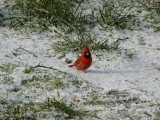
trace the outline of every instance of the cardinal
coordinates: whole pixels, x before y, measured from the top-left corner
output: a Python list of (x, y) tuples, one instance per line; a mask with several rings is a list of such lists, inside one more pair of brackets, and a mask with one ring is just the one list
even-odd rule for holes
[(85, 45), (84, 51), (81, 56), (82, 57), (80, 57), (75, 61), (73, 65), (69, 65), (69, 67), (71, 67), (75, 66), (77, 69), (78, 70), (85, 70), (89, 68), (92, 62), (92, 59), (91, 54), (88, 47)]

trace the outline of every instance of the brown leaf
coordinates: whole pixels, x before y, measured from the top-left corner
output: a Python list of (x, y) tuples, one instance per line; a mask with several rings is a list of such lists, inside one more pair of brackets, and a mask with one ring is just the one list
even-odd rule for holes
[(160, 50), (160, 48), (155, 48), (158, 50)]

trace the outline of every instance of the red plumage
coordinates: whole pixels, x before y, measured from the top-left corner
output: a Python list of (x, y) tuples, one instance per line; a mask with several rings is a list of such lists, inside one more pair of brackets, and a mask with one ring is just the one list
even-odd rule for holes
[(89, 68), (92, 63), (92, 59), (91, 54), (88, 47), (85, 45), (84, 51), (81, 56), (82, 57), (80, 57), (75, 61), (73, 65), (69, 65), (69, 67), (73, 67), (74, 66), (79, 70), (85, 70)]

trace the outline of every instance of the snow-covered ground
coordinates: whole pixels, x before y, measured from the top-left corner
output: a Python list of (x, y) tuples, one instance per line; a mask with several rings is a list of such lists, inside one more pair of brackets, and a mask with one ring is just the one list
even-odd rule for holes
[[(35, 33), (27, 33), (15, 31), (6, 27), (0, 27), (0, 100), (0, 105), (3, 100), (14, 101), (20, 101), (25, 103), (34, 102), (43, 102), (48, 97), (57, 97), (57, 93), (65, 100), (66, 104), (73, 102), (83, 111), (96, 112), (98, 118), (94, 118), (94, 119), (140, 119), (145, 120), (154, 118), (154, 112), (160, 108), (156, 105), (160, 103), (160, 32), (156, 32), (150, 28), (145, 28), (142, 30), (136, 30), (132, 31), (128, 30), (123, 31), (113, 30), (110, 32), (102, 31), (98, 25), (90, 32), (95, 35), (96, 35), (98, 40), (102, 40), (112, 33), (113, 40), (121, 39), (120, 46), (128, 52), (135, 53), (137, 54), (130, 58), (126, 54), (121, 54), (102, 52), (98, 58), (98, 53), (92, 53), (93, 62), (91, 67), (84, 72), (82, 71), (78, 71), (74, 68), (70, 68), (65, 61), (69, 58), (75, 62), (77, 55), (73, 53), (68, 53), (66, 56), (59, 59), (60, 54), (57, 54), (52, 47), (55, 41), (59, 41), (54, 30), (59, 31), (52, 26), (53, 32)], [(62, 89), (50, 88), (52, 80), (38, 82), (34, 79), (33, 83), (26, 86), (21, 82), (25, 80), (32, 80), (33, 75), (45, 75), (45, 74), (53, 76), (57, 75), (64, 84), (70, 84)], [(38, 65), (38, 64), (57, 69), (55, 70), (44, 68), (37, 68), (33, 73), (25, 74), (24, 70)], [(8, 66), (11, 70), (5, 70), (3, 69)], [(96, 99), (96, 103), (90, 104)], [(12, 69), (13, 65), (16, 68)], [(58, 70), (62, 72), (57, 73)], [(108, 101), (109, 105), (105, 102)], [(126, 40), (123, 38), (129, 38)], [(4, 81), (8, 79), (8, 82)], [(80, 85), (77, 88), (76, 85)], [(87, 119), (93, 119), (88, 117)]]
[[(110, 91), (125, 91), (129, 92), (129, 96), (136, 97), (143, 101), (151, 101), (155, 104), (160, 102), (160, 70), (157, 69), (160, 67), (160, 49), (160, 32), (155, 32), (151, 29), (147, 29), (143, 31), (127, 31), (124, 35), (115, 31), (115, 38), (120, 38), (129, 37), (129, 39), (121, 44), (121, 47), (132, 50), (136, 51), (137, 56), (136, 54), (131, 59), (122, 55), (117, 55), (113, 53), (112, 54), (104, 53), (102, 57), (98, 59), (93, 53), (93, 63), (91, 67), (85, 72), (78, 71), (74, 68), (69, 68), (67, 63), (65, 62), (65, 58), (59, 59), (56, 56), (51, 46), (52, 42), (54, 39), (53, 37), (54, 33), (49, 33), (53, 35), (51, 40), (47, 32), (40, 35), (35, 33), (27, 36), (16, 31), (1, 27), (0, 30), (0, 65), (2, 66), (7, 63), (16, 64), (20, 64), (14, 72), (10, 74), (14, 79), (12, 84), (5, 84), (1, 81), (0, 88), (0, 95), (2, 99), (17, 100), (17, 94), (9, 93), (7, 91), (16, 87), (21, 88), (21, 82), (23, 77), (26, 77), (22, 71), (28, 66), (35, 66), (39, 64), (39, 63), (49, 67), (52, 67), (64, 72), (68, 73), (76, 77), (81, 81), (86, 81), (96, 86), (96, 89), (100, 88), (102, 89), (96, 90), (97, 94), (101, 93), (105, 94)], [(78, 99), (83, 99), (81, 98), (90, 91), (89, 89), (85, 91), (78, 92), (73, 86), (66, 91), (60, 92), (61, 96), (66, 96), (70, 100), (75, 97)], [(50, 97), (56, 94), (55, 90), (47, 94), (40, 90), (36, 92), (42, 94), (38, 97), (30, 99), (36, 101), (43, 101), (46, 97)], [(92, 106), (85, 108), (86, 109), (98, 109), (103, 111), (99, 113), (102, 118), (105, 118), (105, 115), (108, 113), (106, 109)], [(72, 59), (73, 61), (76, 60), (76, 55), (72, 54), (72, 53), (65, 57)], [(30, 96), (35, 95), (27, 90), (22, 94)], [(123, 109), (124, 106), (120, 106), (114, 109)], [(0, 71), (2, 81), (4, 73)], [(142, 108), (147, 111), (149, 110), (148, 105), (146, 108)], [(105, 36), (99, 32), (99, 36)], [(143, 41), (139, 41), (141, 37), (143, 37)], [(21, 100), (27, 101), (25, 97)], [(138, 109), (134, 108), (136, 112)], [(20, 97), (18, 100), (22, 99)]]

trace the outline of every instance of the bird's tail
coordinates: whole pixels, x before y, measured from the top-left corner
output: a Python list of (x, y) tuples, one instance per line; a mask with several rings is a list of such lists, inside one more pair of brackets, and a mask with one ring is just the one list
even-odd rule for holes
[(67, 67), (72, 67), (76, 65), (70, 65)]

